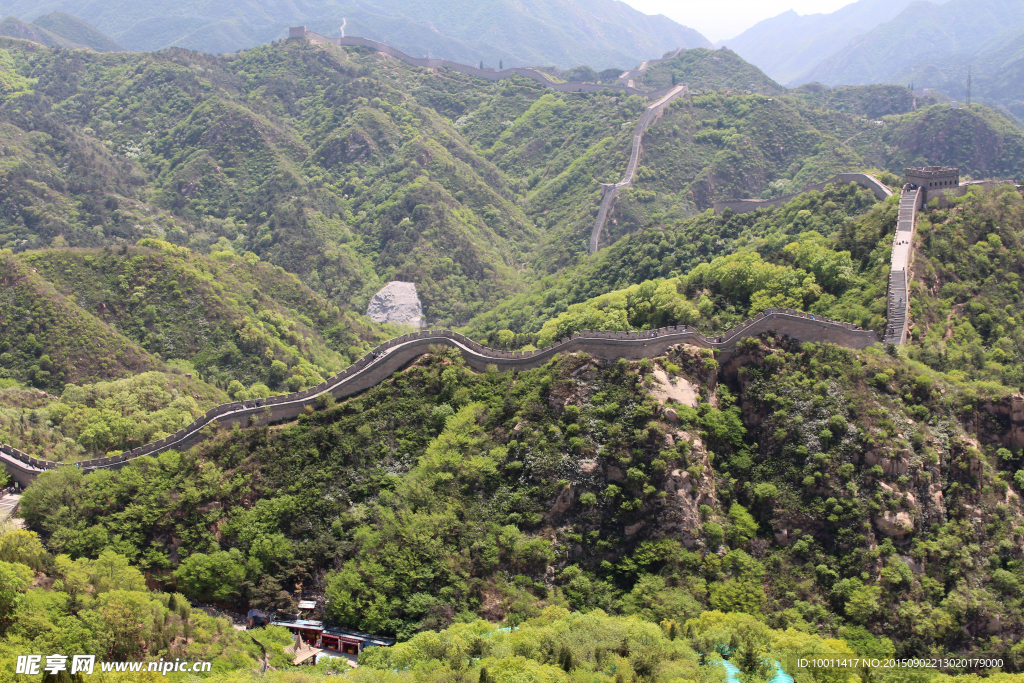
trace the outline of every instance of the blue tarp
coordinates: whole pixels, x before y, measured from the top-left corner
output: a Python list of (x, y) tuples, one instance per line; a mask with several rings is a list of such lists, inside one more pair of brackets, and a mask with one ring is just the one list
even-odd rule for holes
[[(792, 676), (784, 672), (779, 662), (774, 662), (775, 670), (768, 683), (795, 683)], [(740, 683), (738, 676), (742, 671), (728, 660), (719, 660), (727, 672), (726, 683)]]

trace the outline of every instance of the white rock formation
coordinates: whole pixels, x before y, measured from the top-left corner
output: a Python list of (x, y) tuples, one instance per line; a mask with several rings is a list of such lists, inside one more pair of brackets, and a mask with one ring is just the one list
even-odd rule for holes
[(408, 324), (419, 328), (422, 323), (422, 306), (417, 294), (415, 284), (409, 282), (391, 281), (371, 298), (366, 314), (375, 322), (384, 323)]

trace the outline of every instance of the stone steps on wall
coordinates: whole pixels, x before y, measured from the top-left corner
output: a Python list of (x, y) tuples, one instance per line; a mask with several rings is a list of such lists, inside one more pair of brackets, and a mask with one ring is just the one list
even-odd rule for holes
[(920, 189), (901, 191), (889, 281), (887, 301), (887, 326), (883, 341), (886, 344), (900, 345), (905, 343), (909, 324), (909, 284), (908, 279), (910, 256), (910, 251), (908, 247), (895, 248), (898, 242), (907, 242), (912, 249), (913, 232)]
[(907, 320), (908, 296), (906, 275), (905, 271), (890, 271), (887, 303), (888, 319), (886, 333), (883, 339), (883, 343), (898, 345), (903, 343)]

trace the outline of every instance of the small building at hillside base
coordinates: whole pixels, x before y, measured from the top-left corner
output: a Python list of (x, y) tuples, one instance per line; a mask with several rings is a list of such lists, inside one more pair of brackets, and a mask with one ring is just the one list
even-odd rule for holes
[(298, 635), (304, 643), (324, 651), (329, 654), (330, 651), (351, 655), (357, 655), (368, 647), (383, 646), (392, 646), (396, 643), (396, 639), (379, 636), (363, 632), (332, 626), (326, 626), (320, 621), (284, 618), (269, 621), (270, 625), (283, 627)]

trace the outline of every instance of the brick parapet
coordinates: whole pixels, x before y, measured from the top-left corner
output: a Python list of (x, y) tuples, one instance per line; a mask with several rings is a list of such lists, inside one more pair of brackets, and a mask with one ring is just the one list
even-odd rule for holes
[(884, 200), (893, 195), (893, 191), (872, 175), (864, 173), (856, 172), (852, 173), (840, 173), (823, 182), (807, 186), (796, 192), (769, 199), (735, 199), (721, 200), (714, 203), (714, 209), (717, 214), (728, 208), (735, 213), (744, 213), (770, 207), (778, 207), (805, 193), (813, 191), (822, 191), (828, 184), (846, 184), (853, 182), (872, 191), (877, 199)]
[(171, 450), (185, 450), (206, 439), (209, 425), (221, 429), (237, 423), (243, 426), (267, 424), (295, 418), (328, 394), (340, 400), (373, 387), (437, 345), (444, 345), (458, 349), (472, 369), (483, 372), (492, 364), (502, 371), (521, 371), (538, 367), (560, 353), (585, 352), (604, 360), (648, 358), (663, 354), (669, 347), (682, 343), (718, 350), (725, 355), (731, 354), (740, 339), (771, 332), (810, 342), (828, 342), (851, 348), (864, 348), (878, 341), (876, 333), (853, 325), (787, 309), (774, 309), (747, 320), (721, 336), (709, 339), (692, 328), (676, 326), (641, 332), (584, 330), (543, 349), (523, 352), (490, 349), (457, 332), (443, 331), (411, 333), (385, 342), (347, 369), (313, 388), (290, 394), (271, 397), (258, 407), (255, 401), (234, 402), (213, 407), (187, 427), (167, 437), (119, 455), (66, 464), (36, 459), (7, 445), (0, 445), (0, 457), (9, 473), (24, 487), (41, 472), (59, 467), (78, 467), (84, 470), (118, 469), (130, 460)]

